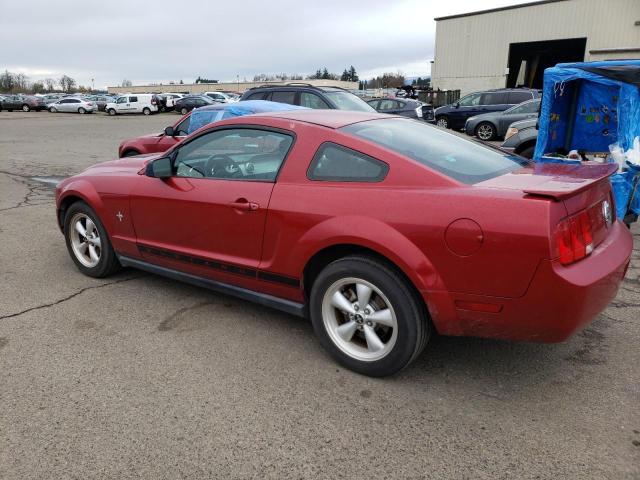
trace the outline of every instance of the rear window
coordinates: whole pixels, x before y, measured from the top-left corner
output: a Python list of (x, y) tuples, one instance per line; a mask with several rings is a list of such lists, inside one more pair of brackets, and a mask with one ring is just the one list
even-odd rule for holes
[(357, 123), (341, 128), (341, 130), (399, 153), (443, 174), (463, 183), (472, 184), (496, 177), (526, 165), (528, 161), (519, 156), (502, 153), (424, 123), (412, 120), (400, 119), (389, 119), (373, 120)]

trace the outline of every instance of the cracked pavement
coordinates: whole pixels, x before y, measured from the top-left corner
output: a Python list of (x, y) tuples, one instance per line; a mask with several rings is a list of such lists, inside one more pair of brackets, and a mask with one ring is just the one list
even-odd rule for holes
[(0, 112), (0, 479), (196, 478), (265, 478), (640, 479), (640, 228), (634, 227), (635, 252), (627, 277), (614, 303), (589, 327), (561, 345), (543, 345), (464, 338), (434, 338), (422, 356), (409, 369), (390, 379), (367, 379), (339, 367), (322, 351), (306, 321), (235, 299), (132, 270), (101, 280), (81, 276), (69, 257), (55, 221), (52, 186), (32, 178), (75, 174), (92, 163), (113, 158), (120, 139), (161, 130), (179, 117), (172, 114), (115, 118), (99, 115)]

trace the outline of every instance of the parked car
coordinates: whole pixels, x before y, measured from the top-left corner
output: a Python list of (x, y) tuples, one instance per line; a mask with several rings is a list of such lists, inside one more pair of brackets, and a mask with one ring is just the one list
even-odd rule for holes
[(474, 116), (481, 114), (506, 110), (525, 101), (541, 97), (540, 90), (518, 88), (516, 89), (499, 89), (473, 93), (465, 96), (458, 100), (456, 103), (440, 107), (435, 110), (435, 123), (442, 128), (463, 129), (468, 118)]
[(220, 103), (230, 103), (238, 101), (238, 98), (235, 97), (224, 92), (218, 91), (211, 91), (209, 92), (205, 92), (204, 94), (213, 100)]
[(95, 96), (94, 96), (92, 101), (94, 102), (98, 111), (106, 111), (106, 105), (115, 101), (116, 99), (115, 97), (104, 95), (97, 95)]
[(415, 118), (429, 121), (433, 120), (433, 113), (434, 111), (432, 106), (418, 101), (417, 100), (405, 99), (383, 98), (385, 99), (376, 99), (368, 100), (367, 103), (377, 111), (381, 113), (395, 114), (411, 118)]
[[(197, 114), (193, 115), (196, 109), (192, 110), (177, 121), (174, 125), (166, 127), (163, 132), (129, 139), (122, 142), (118, 149), (118, 157), (126, 157), (144, 154), (163, 152), (183, 140), (191, 133), (208, 123), (232, 117), (237, 117), (252, 114), (286, 110), (299, 109), (300, 107), (265, 101), (245, 101), (240, 104), (236, 103), (216, 104), (197, 108)], [(192, 115), (196, 119), (191, 123)]]
[(161, 105), (160, 111), (170, 111), (174, 110), (175, 102), (179, 99), (184, 97), (186, 95), (175, 93), (163, 93), (158, 95), (163, 99), (163, 103)]
[(117, 97), (114, 102), (110, 102), (105, 105), (105, 109), (108, 114), (112, 116), (119, 114), (124, 114), (141, 113), (145, 115), (150, 115), (151, 113), (158, 112), (158, 105), (154, 95), (152, 94), (128, 94)]
[(96, 110), (97, 106), (93, 102), (78, 98), (64, 98), (48, 105), (48, 108), (51, 113), (63, 112), (61, 113), (80, 113), (78, 114), (92, 113)]
[(537, 118), (540, 105), (540, 98), (529, 100), (504, 111), (495, 112), (483, 114), (471, 117), (466, 121), (465, 128), (466, 135), (475, 136), (484, 141), (489, 141), (498, 138), (503, 138), (509, 126), (514, 122), (526, 119)]
[(209, 97), (205, 95), (191, 95), (179, 99), (175, 101), (174, 109), (178, 112), (183, 115), (195, 108), (197, 108), (209, 105), (213, 105), (217, 103)]
[(240, 100), (266, 100), (295, 105), (315, 109), (333, 109), (370, 112), (376, 112), (373, 108), (360, 98), (346, 90), (336, 87), (319, 87), (308, 84), (292, 83), (284, 85), (266, 85), (253, 88), (245, 91)]
[[(617, 165), (530, 165), (527, 161), (420, 122), (374, 113), (300, 110), (234, 118), (209, 125), (162, 154), (127, 158), (99, 164), (61, 182), (56, 189), (56, 215), (72, 260), (84, 275), (103, 278), (122, 267), (133, 267), (192, 283), (301, 316), (309, 315), (321, 344), (345, 367), (370, 376), (390, 375), (404, 368), (420, 355), (433, 332), (543, 342), (562, 342), (593, 319), (614, 299), (630, 260), (633, 244), (629, 230), (612, 215), (610, 175)], [(261, 332), (249, 331), (245, 335), (265, 337)]]
[(502, 149), (522, 156), (529, 159), (533, 158), (538, 134), (538, 118), (515, 122), (508, 127), (504, 141), (501, 146)]
[(39, 111), (47, 109), (44, 101), (41, 97), (33, 96), (13, 95), (9, 95), (0, 102), (0, 111), (3, 110), (11, 111), (16, 110), (21, 110), (25, 112), (28, 112), (32, 110)]

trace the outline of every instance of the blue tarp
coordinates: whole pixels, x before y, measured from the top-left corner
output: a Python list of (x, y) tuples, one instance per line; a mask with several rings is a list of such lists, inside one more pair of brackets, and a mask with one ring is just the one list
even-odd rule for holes
[(640, 88), (633, 83), (597, 73), (605, 70), (622, 69), (630, 67), (640, 68), (640, 60), (616, 61), (560, 64), (545, 70), (538, 137), (534, 157), (538, 161), (545, 153), (564, 152), (574, 149), (590, 152), (608, 152), (608, 145), (618, 142), (625, 151), (630, 148), (635, 137), (640, 135)]
[(211, 123), (229, 118), (242, 116), (259, 113), (263, 113), (292, 110), (306, 109), (308, 108), (275, 102), (260, 100), (250, 100), (238, 102), (207, 106), (196, 109), (191, 113), (190, 122), (188, 132), (190, 134), (202, 127)]

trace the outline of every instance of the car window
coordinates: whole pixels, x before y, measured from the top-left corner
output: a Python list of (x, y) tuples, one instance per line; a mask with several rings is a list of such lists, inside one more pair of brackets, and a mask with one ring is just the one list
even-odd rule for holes
[(397, 108), (396, 106), (396, 102), (392, 100), (386, 99), (382, 99), (384, 100), (380, 100), (380, 103), (378, 109), (380, 111), (384, 111), (393, 110)]
[(312, 93), (306, 92), (301, 92), (300, 97), (300, 106), (316, 109), (330, 109), (329, 105), (317, 95)]
[(250, 95), (245, 99), (248, 100), (260, 100), (264, 99), (265, 93), (263, 92), (257, 92)]
[(518, 104), (533, 98), (531, 93), (528, 91), (512, 91), (508, 93), (508, 103), (513, 104)]
[(479, 93), (475, 93), (466, 96), (462, 98), (458, 102), (460, 106), (472, 106), (479, 105), (480, 103), (481, 95), (483, 95)]
[(119, 98), (118, 98), (116, 103), (120, 104), (128, 102), (127, 101), (127, 97), (121, 97)]
[(346, 91), (324, 91), (325, 96), (335, 104), (337, 108), (341, 110), (357, 111), (376, 112), (373, 108), (362, 99)]
[(469, 184), (477, 183), (520, 168), (529, 162), (516, 155), (509, 155), (463, 138), (426, 124), (407, 119), (398, 118), (365, 121), (342, 127), (341, 130), (394, 151), (458, 181)]
[(72, 99), (68, 102), (71, 103), (81, 103), (81, 100), (77, 99)]
[(245, 128), (238, 128), (213, 131), (198, 137), (179, 148), (174, 162), (176, 175), (182, 177), (259, 181), (275, 181), (278, 172), (293, 142), (293, 138), (289, 135), (278, 132)]
[(138, 102), (138, 97), (136, 96), (132, 96), (128, 98), (130, 103)]
[(290, 104), (295, 105), (295, 91), (277, 91), (272, 93), (271, 101), (276, 102)]
[(507, 93), (499, 92), (488, 92), (484, 93), (483, 92), (480, 102), (481, 105), (492, 105), (507, 104)]
[(177, 136), (184, 136), (188, 135), (189, 128), (190, 122), (190, 116), (188, 116), (188, 117), (178, 124), (175, 130)]
[(354, 182), (379, 182), (384, 179), (388, 171), (388, 165), (372, 157), (339, 145), (328, 142), (322, 144), (314, 156), (307, 173), (308, 179), (319, 181)]
[(515, 106), (505, 112), (511, 114), (520, 114), (537, 113), (539, 107), (540, 101), (528, 101), (526, 102)]

